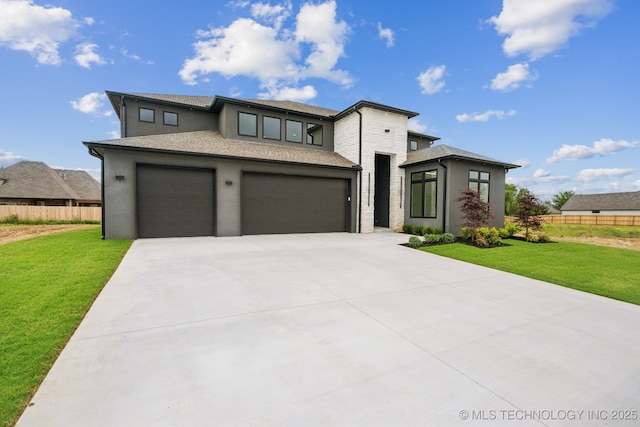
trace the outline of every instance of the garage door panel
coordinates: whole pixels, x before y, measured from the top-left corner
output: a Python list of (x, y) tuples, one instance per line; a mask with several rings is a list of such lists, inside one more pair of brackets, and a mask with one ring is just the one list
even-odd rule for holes
[(348, 180), (341, 179), (250, 173), (244, 173), (242, 185), (242, 234), (263, 234), (348, 231)]
[(214, 170), (173, 168), (144, 165), (139, 165), (137, 175), (138, 237), (185, 237), (213, 235), (215, 226), (215, 175)]

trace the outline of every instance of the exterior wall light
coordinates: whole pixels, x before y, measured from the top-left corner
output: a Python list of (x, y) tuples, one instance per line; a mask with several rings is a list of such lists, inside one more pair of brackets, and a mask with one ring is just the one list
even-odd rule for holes
[(118, 181), (124, 181), (125, 179), (124, 175), (116, 175), (115, 178)]

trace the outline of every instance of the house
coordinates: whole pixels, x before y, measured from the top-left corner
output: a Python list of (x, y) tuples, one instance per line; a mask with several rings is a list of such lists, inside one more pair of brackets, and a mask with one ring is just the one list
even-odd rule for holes
[(379, 227), (399, 230), (403, 223), (439, 226), (454, 233), (460, 233), (461, 220), (456, 199), (460, 189), (472, 186), (494, 205), (494, 225), (502, 225), (504, 206), (504, 183), (506, 170), (517, 166), (443, 145), (432, 146), (439, 138), (411, 131), (407, 121), (418, 113), (368, 101), (360, 101), (341, 111), (296, 102), (200, 96), (141, 94), (107, 91), (107, 95), (120, 121), (122, 138), (113, 140), (84, 142), (90, 153), (102, 160), (103, 210), (104, 238), (126, 238), (215, 235), (220, 236), (278, 233), (333, 232), (339, 231), (368, 233)]
[(52, 206), (101, 206), (101, 188), (99, 183), (85, 171), (75, 170), (54, 169), (42, 162), (30, 161), (23, 161), (4, 168), (0, 169), (0, 205), (29, 205)]
[(634, 192), (605, 193), (601, 194), (575, 194), (564, 204), (561, 210), (563, 215), (589, 215), (593, 214), (612, 215), (640, 215), (640, 191)]

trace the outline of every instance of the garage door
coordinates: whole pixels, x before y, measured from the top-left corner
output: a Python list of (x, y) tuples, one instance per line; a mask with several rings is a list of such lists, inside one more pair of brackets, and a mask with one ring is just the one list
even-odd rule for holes
[(137, 165), (137, 228), (139, 237), (182, 237), (214, 235), (215, 225), (215, 171), (208, 169), (192, 169), (164, 167), (145, 165)]
[(249, 173), (244, 173), (242, 184), (242, 234), (253, 234), (328, 232), (348, 231), (349, 217), (349, 204), (347, 200), (349, 192), (349, 180), (340, 179)]

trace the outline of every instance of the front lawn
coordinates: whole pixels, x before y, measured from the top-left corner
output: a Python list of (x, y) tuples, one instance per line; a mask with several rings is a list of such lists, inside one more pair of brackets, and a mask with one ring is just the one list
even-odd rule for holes
[(0, 426), (13, 425), (66, 343), (79, 324), (100, 291), (115, 270), (129, 248), (131, 241), (101, 240), (100, 226), (86, 229), (39, 237), (0, 245), (0, 379)]
[(517, 240), (505, 240), (510, 246), (487, 249), (482, 249), (458, 243), (449, 245), (434, 246), (419, 248), (423, 251), (493, 268), (544, 281), (640, 305), (640, 265), (638, 251), (567, 242), (536, 244)]

